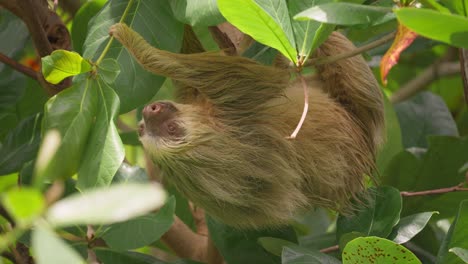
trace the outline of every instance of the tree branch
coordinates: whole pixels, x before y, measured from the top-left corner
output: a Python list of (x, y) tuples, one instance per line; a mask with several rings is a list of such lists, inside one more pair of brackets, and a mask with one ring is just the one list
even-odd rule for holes
[(339, 245), (335, 245), (333, 246), (319, 250), (320, 252), (325, 253), (329, 253), (334, 252), (339, 250)]
[(336, 55), (324, 57), (320, 57), (311, 59), (307, 62), (306, 62), (305, 66), (313, 66), (325, 64), (352, 57), (373, 49), (386, 43), (392, 40), (396, 34), (396, 32), (394, 32), (387, 35), (386, 35), (381, 38), (362, 46), (355, 49), (349, 52), (343, 53)]
[(404, 191), (400, 192), (401, 196), (404, 197), (421, 196), (430, 195), (443, 194), (451, 192), (464, 191), (468, 191), (468, 188), (462, 187), (466, 184), (465, 183), (461, 183), (457, 185), (452, 187), (450, 187), (437, 189), (422, 191), (412, 192)]
[(455, 62), (448, 62), (438, 61), (433, 64), (427, 68), (420, 74), (415, 78), (411, 80), (394, 93), (390, 98), (390, 102), (394, 104), (405, 100), (416, 94), (418, 92), (425, 89), (429, 84), (435, 80), (440, 77), (446, 76), (453, 75), (460, 73), (460, 67), (459, 63)]
[(36, 71), (35, 71), (31, 68), (21, 64), (14, 60), (10, 58), (4, 54), (0, 52), (0, 62), (2, 62), (7, 65), (8, 65), (14, 69), (35, 80), (38, 80), (37, 73)]

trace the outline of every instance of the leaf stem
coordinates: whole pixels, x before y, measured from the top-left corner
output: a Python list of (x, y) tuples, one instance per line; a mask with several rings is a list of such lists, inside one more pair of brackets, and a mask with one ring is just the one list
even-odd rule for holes
[[(109, 40), (109, 41), (98, 59), (95, 64), (98, 65), (100, 64), (109, 50), (114, 38), (112, 35)], [(120, 23), (122, 23), (125, 19), (132, 5), (134, 0), (129, 0), (129, 1), (119, 22)]]

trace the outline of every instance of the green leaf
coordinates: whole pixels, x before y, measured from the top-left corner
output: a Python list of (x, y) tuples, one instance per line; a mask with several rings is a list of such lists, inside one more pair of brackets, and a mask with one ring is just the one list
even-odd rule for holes
[(136, 252), (123, 252), (105, 248), (95, 248), (94, 251), (99, 259), (105, 264), (166, 264), (169, 262), (162, 261), (155, 258), (149, 255), (144, 254)]
[(55, 50), (48, 56), (41, 58), (42, 66), (42, 72), (46, 81), (53, 84), (57, 84), (67, 77), (73, 76), (90, 71), (92, 68), (90, 63), (82, 58), (78, 53), (65, 50)]
[(400, 193), (397, 189), (387, 186), (382, 186), (375, 189), (368, 190), (372, 198), (369, 203), (369, 206), (360, 210), (353, 216), (349, 217), (339, 216), (337, 222), (337, 240), (339, 240), (343, 234), (353, 232), (353, 231), (362, 233), (368, 236), (373, 236), (386, 237), (391, 233), (392, 229), (399, 221), (402, 204)]
[(287, 6), (285, 1), (277, 0), (218, 0), (218, 6), (220, 11), (227, 20), (243, 32), (249, 35), (260, 43), (273, 47), (279, 51), (293, 62), (297, 63), (297, 53), (291, 23), (289, 17)]
[(215, 26), (225, 21), (224, 17), (220, 13), (217, 6), (216, 0), (171, 0), (170, 4), (175, 17), (180, 21), (184, 23), (188, 24), (192, 26)]
[(100, 63), (98, 67), (98, 71), (99, 77), (101, 77), (106, 83), (110, 84), (114, 83), (114, 82), (120, 73), (120, 67), (118, 63), (115, 59), (110, 58), (106, 58)]
[[(465, 180), (464, 174), (458, 170), (464, 165), (468, 156), (468, 138), (460, 138), (445, 136), (428, 136), (429, 148), (425, 154), (419, 158), (408, 152), (399, 155), (392, 161), (387, 170), (383, 171), (382, 182), (386, 184), (390, 184), (402, 191), (420, 191), (436, 189), (454, 186)], [(444, 194), (425, 196), (404, 197), (405, 200), (402, 212), (403, 216), (429, 211), (440, 211), (436, 218), (444, 218), (453, 216), (458, 208), (459, 200), (468, 199), (468, 192), (452, 192)]]
[[(321, 44), (326, 40), (330, 33), (334, 30), (335, 26), (331, 25), (324, 24), (313, 20), (303, 21), (293, 20), (291, 21), (294, 32), (294, 36), (296, 41), (298, 52), (300, 57), (305, 57), (304, 62), (310, 54), (314, 50)], [(327, 0), (300, 0), (298, 1), (287, 1), (288, 5), (289, 13), (291, 17), (295, 14), (312, 6), (328, 2)]]
[(468, 222), (468, 200), (462, 200), (460, 204), (458, 212), (450, 228), (443, 241), (438, 253), (437, 259), (437, 263), (450, 264), (455, 264), (460, 262), (456, 254), (448, 254), (449, 249), (456, 248), (461, 248), (465, 249), (468, 248), (468, 240), (466, 239), (468, 236), (468, 228), (467, 230)]
[(247, 263), (264, 264), (281, 263), (281, 259), (279, 257), (265, 251), (258, 241), (259, 237), (270, 237), (282, 239), (296, 243), (297, 239), (293, 229), (288, 226), (273, 229), (257, 230), (239, 230), (235, 229), (215, 220), (207, 215), (207, 223), (212, 240), (216, 247), (224, 258), (227, 263)]
[(94, 89), (98, 89), (99, 97), (98, 112), (92, 128), (90, 136), (86, 147), (86, 151), (78, 171), (78, 177), (77, 188), (81, 190), (94, 187), (109, 185), (116, 172), (120, 166), (125, 156), (123, 145), (120, 139), (114, 120), (118, 114), (119, 103), (119, 99), (113, 90), (99, 79), (97, 80), (92, 80)]
[(468, 1), (466, 0), (441, 0), (440, 2), (444, 4), (444, 5), (448, 7), (454, 12), (462, 16), (468, 17)]
[(37, 153), (40, 141), (40, 125), (42, 116), (38, 114), (23, 120), (12, 130), (8, 134), (0, 147), (0, 175), (5, 175), (20, 170), (24, 163), (33, 159)]
[(41, 193), (34, 189), (24, 187), (20, 189), (16, 188), (12, 189), (5, 193), (2, 198), (2, 203), (9, 213), (15, 220), (18, 225), (23, 226), (28, 224), (32, 222), (38, 217), (39, 217), (45, 208), (45, 202), (43, 197)]
[[(29, 33), (27, 28), (25, 24), (21, 19), (5, 9), (2, 8), (0, 11), (0, 39), (9, 41), (1, 41), (0, 45), (0, 49), (2, 53), (11, 58), (16, 58), (19, 52), (22, 52), (29, 39)], [(6, 64), (2, 63), (0, 65), (0, 71), (3, 71)]]
[(451, 14), (446, 14), (431, 10), (426, 9), (406, 8), (403, 8), (395, 10), (399, 22), (422, 36), (440, 41), (461, 48), (468, 48), (468, 18), (462, 16)]
[[(129, 11), (125, 21), (123, 21), (136, 31), (152, 45), (161, 49), (176, 52), (180, 50), (183, 32), (183, 24), (175, 20), (168, 0), (141, 0), (134, 2)], [(121, 100), (120, 112), (125, 113), (148, 102), (157, 93), (165, 78), (144, 70), (119, 42), (114, 41), (106, 57), (116, 60), (120, 66), (121, 71), (111, 86), (115, 91)], [(110, 0), (102, 9), (89, 23), (89, 33), (83, 47), (84, 53), (83, 57), (91, 59), (97, 59), (101, 54), (109, 39), (108, 31), (111, 26), (119, 21), (128, 3), (128, 0)]]
[(260, 237), (258, 240), (259, 244), (267, 251), (277, 256), (281, 256), (284, 247), (287, 246), (291, 246), (298, 245), (294, 243), (289, 241), (277, 238), (269, 237)]
[(384, 19), (388, 19), (393, 16), (391, 9), (382, 7), (363, 5), (341, 2), (339, 3), (326, 3), (312, 7), (294, 16), (294, 19), (299, 20), (305, 20), (310, 19), (324, 23), (339, 25), (371, 25), (379, 23)]
[[(91, 130), (97, 110), (98, 98), (98, 87), (96, 87), (96, 82), (90, 79), (84, 81), (73, 85), (50, 99), (45, 106), (45, 113), (42, 124), (43, 136), (49, 131), (57, 131), (60, 135), (61, 143), (56, 153), (42, 172), (47, 177), (51, 179), (59, 177), (64, 178), (69, 177), (76, 173), (84, 153), (89, 133)], [(43, 143), (41, 149), (48, 146)]]
[(458, 257), (466, 263), (468, 263), (468, 251), (467, 249), (463, 249), (458, 247), (453, 248), (449, 249), (449, 252), (451, 252), (458, 256)]
[(32, 249), (34, 253), (35, 259), (37, 264), (83, 264), (87, 263), (79, 254), (70, 247), (62, 240), (50, 229), (43, 224), (39, 224), (33, 229), (32, 240)]
[(438, 212), (423, 212), (425, 213), (420, 213), (408, 216), (401, 218), (399, 222), (393, 229), (392, 233), (388, 237), (388, 239), (392, 240), (396, 243), (401, 244), (408, 242), (410, 240), (420, 232), (422, 231), (429, 221), (433, 214)]
[(83, 49), (83, 45), (88, 32), (88, 24), (91, 19), (99, 12), (106, 2), (106, 0), (91, 0), (93, 1), (88, 1), (83, 4), (75, 15), (74, 14), (71, 30), (71, 36), (74, 50), (79, 53), (82, 54)]
[(160, 239), (163, 234), (167, 232), (172, 225), (174, 220), (175, 202), (175, 197), (170, 197), (165, 204), (157, 213), (153, 213), (143, 216), (124, 222), (111, 225), (108, 230), (102, 237), (106, 242), (109, 247), (120, 251), (139, 248), (150, 244)]
[(405, 148), (416, 147), (426, 148), (428, 145), (426, 139), (428, 135), (439, 135), (458, 136), (458, 130), (451, 113), (444, 102), (440, 97), (428, 92), (423, 92), (413, 97), (409, 100), (396, 104), (395, 108), (400, 124), (402, 130), (403, 142)]
[(165, 194), (163, 190), (159, 185), (153, 184), (119, 184), (104, 188), (100, 188), (81, 194), (74, 194), (53, 204), (49, 209), (47, 213), (47, 219), (53, 226), (64, 226), (84, 224), (107, 224), (124, 221), (136, 217), (143, 215), (162, 206), (165, 200)]
[(420, 264), (421, 262), (413, 253), (404, 247), (389, 240), (378, 237), (361, 237), (355, 239), (347, 244), (342, 253), (343, 264), (372, 263), (395, 263), (416, 264)]
[(145, 183), (149, 182), (148, 176), (145, 169), (142, 168), (138, 166), (132, 166), (125, 162), (123, 162), (113, 179), (112, 183), (125, 183), (129, 182), (136, 183)]
[(337, 264), (342, 263), (337, 259), (332, 257), (318, 251), (314, 251), (298, 246), (285, 246), (282, 252), (282, 264), (305, 264), (303, 263), (312, 264), (321, 264), (325, 263), (332, 264)]

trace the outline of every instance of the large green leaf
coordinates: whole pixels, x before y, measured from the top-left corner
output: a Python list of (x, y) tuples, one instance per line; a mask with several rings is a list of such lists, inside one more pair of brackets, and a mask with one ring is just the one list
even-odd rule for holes
[(406, 101), (396, 104), (395, 108), (400, 124), (402, 130), (403, 142), (405, 148), (416, 147), (426, 148), (428, 145), (426, 139), (428, 135), (437, 135), (458, 136), (458, 131), (454, 120), (449, 110), (441, 98), (429, 92), (423, 92)]
[[(315, 49), (326, 40), (330, 33), (334, 30), (335, 26), (333, 25), (320, 23), (320, 22), (312, 20), (304, 21), (292, 20), (292, 25), (296, 42), (298, 53), (299, 56), (307, 58), (310, 55), (311, 51)], [(313, 6), (328, 2), (327, 0), (297, 0), (295, 1), (288, 1), (288, 5), (289, 13), (291, 17), (301, 11)]]
[(282, 263), (279, 257), (269, 253), (257, 242), (260, 237), (269, 237), (278, 238), (296, 243), (297, 241), (293, 228), (287, 226), (280, 228), (260, 230), (237, 230), (213, 219), (208, 216), (207, 219), (207, 223), (210, 233), (210, 235), (216, 247), (224, 258), (227, 263), (248, 263), (263, 264)]
[(232, 24), (259, 42), (272, 47), (278, 50), (285, 56), (295, 63), (297, 62), (297, 51), (290, 19), (287, 6), (285, 1), (277, 0), (218, 0), (218, 7), (225, 18)]
[(91, 19), (99, 12), (106, 2), (106, 0), (91, 0), (93, 1), (88, 1), (83, 4), (75, 15), (74, 14), (71, 30), (71, 36), (74, 50), (82, 55), (83, 46), (88, 32), (88, 24)]
[(412, 215), (401, 218), (398, 224), (394, 227), (392, 232), (389, 236), (388, 239), (392, 240), (396, 243), (401, 244), (405, 243), (410, 240), (421, 231), (427, 224), (432, 216), (435, 212), (425, 212), (421, 213)]
[(302, 264), (306, 263), (311, 264), (321, 264), (325, 263), (330, 264), (337, 264), (342, 263), (337, 259), (318, 251), (314, 251), (298, 246), (287, 246), (283, 248), (282, 255), (282, 264)]
[(456, 264), (461, 262), (455, 254), (449, 253), (449, 249), (456, 247), (467, 249), (468, 247), (468, 239), (467, 241), (468, 233), (468, 228), (467, 230), (468, 222), (468, 200), (463, 200), (460, 204), (458, 212), (440, 248), (437, 258), (437, 263), (446, 264)]
[(15, 129), (10, 131), (0, 147), (0, 175), (5, 175), (20, 170), (24, 163), (33, 159), (37, 152), (40, 141), (40, 131), (41, 115), (35, 115), (21, 121)]
[[(125, 21), (129, 26), (140, 34), (152, 45), (162, 49), (174, 52), (178, 52), (180, 48), (183, 31), (183, 25), (174, 18), (169, 4), (168, 0), (139, 0), (134, 3), (129, 12)], [(113, 58), (120, 64), (121, 72), (112, 86), (121, 100), (120, 112), (124, 113), (148, 102), (156, 93), (164, 81), (164, 78), (153, 74), (144, 70), (131, 56), (122, 45), (115, 41), (106, 56), (106, 58)], [(84, 53), (83, 57), (91, 59), (96, 59), (101, 53), (109, 39), (108, 31), (111, 26), (119, 21), (128, 3), (128, 0), (111, 0), (104, 7), (90, 22), (88, 35), (84, 44)]]
[(175, 202), (175, 197), (170, 197), (163, 208), (159, 209), (157, 213), (153, 213), (143, 216), (124, 222), (111, 225), (104, 235), (102, 237), (110, 248), (122, 251), (122, 250), (135, 249), (148, 245), (158, 240), (165, 233), (169, 230), (174, 220)]
[(49, 178), (64, 177), (69, 177), (77, 172), (77, 170), (81, 163), (89, 133), (93, 124), (97, 109), (98, 100), (96, 82), (89, 78), (66, 89), (50, 99), (45, 106), (45, 113), (42, 126), (43, 136), (48, 131), (55, 130), (59, 132), (61, 140), (61, 145), (43, 173)]
[(216, 0), (171, 0), (170, 3), (173, 12), (176, 18), (180, 21), (186, 24), (193, 26), (214, 26), (224, 22), (224, 18), (219, 11), (217, 5)]
[(416, 264), (420, 264), (421, 262), (413, 253), (404, 247), (389, 240), (378, 237), (361, 237), (353, 240), (347, 244), (342, 253), (343, 264), (374, 263), (395, 263)]
[(143, 215), (161, 207), (164, 203), (166, 195), (160, 186), (155, 184), (119, 184), (104, 188), (100, 188), (81, 194), (75, 194), (65, 198), (53, 204), (49, 209), (46, 216), (47, 220), (54, 226), (65, 226), (83, 224), (107, 224), (124, 221), (136, 217)]
[(53, 231), (43, 224), (39, 224), (33, 229), (32, 240), (32, 249), (34, 253), (35, 259), (37, 264), (83, 264), (87, 263), (81, 256), (56, 235)]
[(399, 21), (408, 28), (425, 37), (437, 40), (461, 48), (468, 48), (468, 18), (458, 15), (441, 13), (433, 10), (412, 8), (402, 8), (395, 10), (395, 12)]
[(294, 19), (301, 20), (312, 19), (324, 23), (340, 25), (371, 25), (379, 23), (383, 20), (393, 16), (391, 9), (382, 7), (363, 5), (343, 2), (345, 3), (327, 3), (315, 6), (312, 7), (294, 16)]
[(92, 68), (90, 63), (82, 58), (78, 53), (65, 50), (55, 50), (48, 56), (41, 58), (42, 72), (45, 80), (53, 84), (57, 84), (67, 77), (74, 76), (82, 73), (89, 72)]
[(372, 198), (368, 207), (358, 211), (354, 216), (349, 217), (339, 216), (337, 222), (337, 240), (339, 241), (342, 235), (352, 232), (358, 232), (368, 236), (373, 236), (386, 237), (391, 233), (392, 229), (399, 221), (402, 204), (400, 193), (397, 189), (387, 186), (382, 186), (378, 188), (369, 190)]
[(467, 15), (468, 17), (468, 1), (466, 0), (443, 0), (439, 1), (441, 2), (451, 9), (453, 11), (458, 14), (466, 17)]
[(92, 80), (94, 89), (98, 89), (99, 97), (98, 112), (91, 131), (90, 137), (87, 143), (86, 151), (78, 171), (78, 178), (77, 187), (82, 190), (88, 188), (109, 185), (116, 172), (120, 166), (125, 156), (124, 149), (117, 130), (115, 126), (114, 121), (118, 114), (119, 102), (119, 98), (109, 86), (98, 78), (97, 80)]

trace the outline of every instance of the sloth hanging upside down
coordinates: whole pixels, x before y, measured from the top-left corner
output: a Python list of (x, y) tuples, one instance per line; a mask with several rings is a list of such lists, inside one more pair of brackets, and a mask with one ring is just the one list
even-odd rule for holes
[[(286, 138), (296, 126), (302, 111), (304, 98), (302, 86), (290, 78), (289, 70), (260, 64), (250, 59), (238, 56), (228, 56), (218, 53), (176, 54), (152, 47), (138, 34), (124, 24), (118, 23), (111, 28), (110, 34), (123, 44), (134, 57), (146, 70), (172, 79), (176, 87), (176, 102), (166, 101), (154, 102), (145, 107), (139, 129), (140, 140), (153, 161), (160, 169), (165, 181), (172, 183), (181, 193), (212, 216), (229, 225), (239, 228), (258, 228), (279, 226), (287, 223), (294, 215), (316, 206), (330, 208), (346, 214), (353, 212), (352, 200), (361, 198), (365, 188), (365, 175), (371, 175), (374, 165), (376, 149), (381, 142), (384, 128), (383, 99), (378, 84), (361, 55), (317, 67), (317, 76), (308, 80), (309, 112), (297, 139)], [(316, 52), (315, 57), (339, 54), (355, 48), (352, 43), (335, 31)]]

